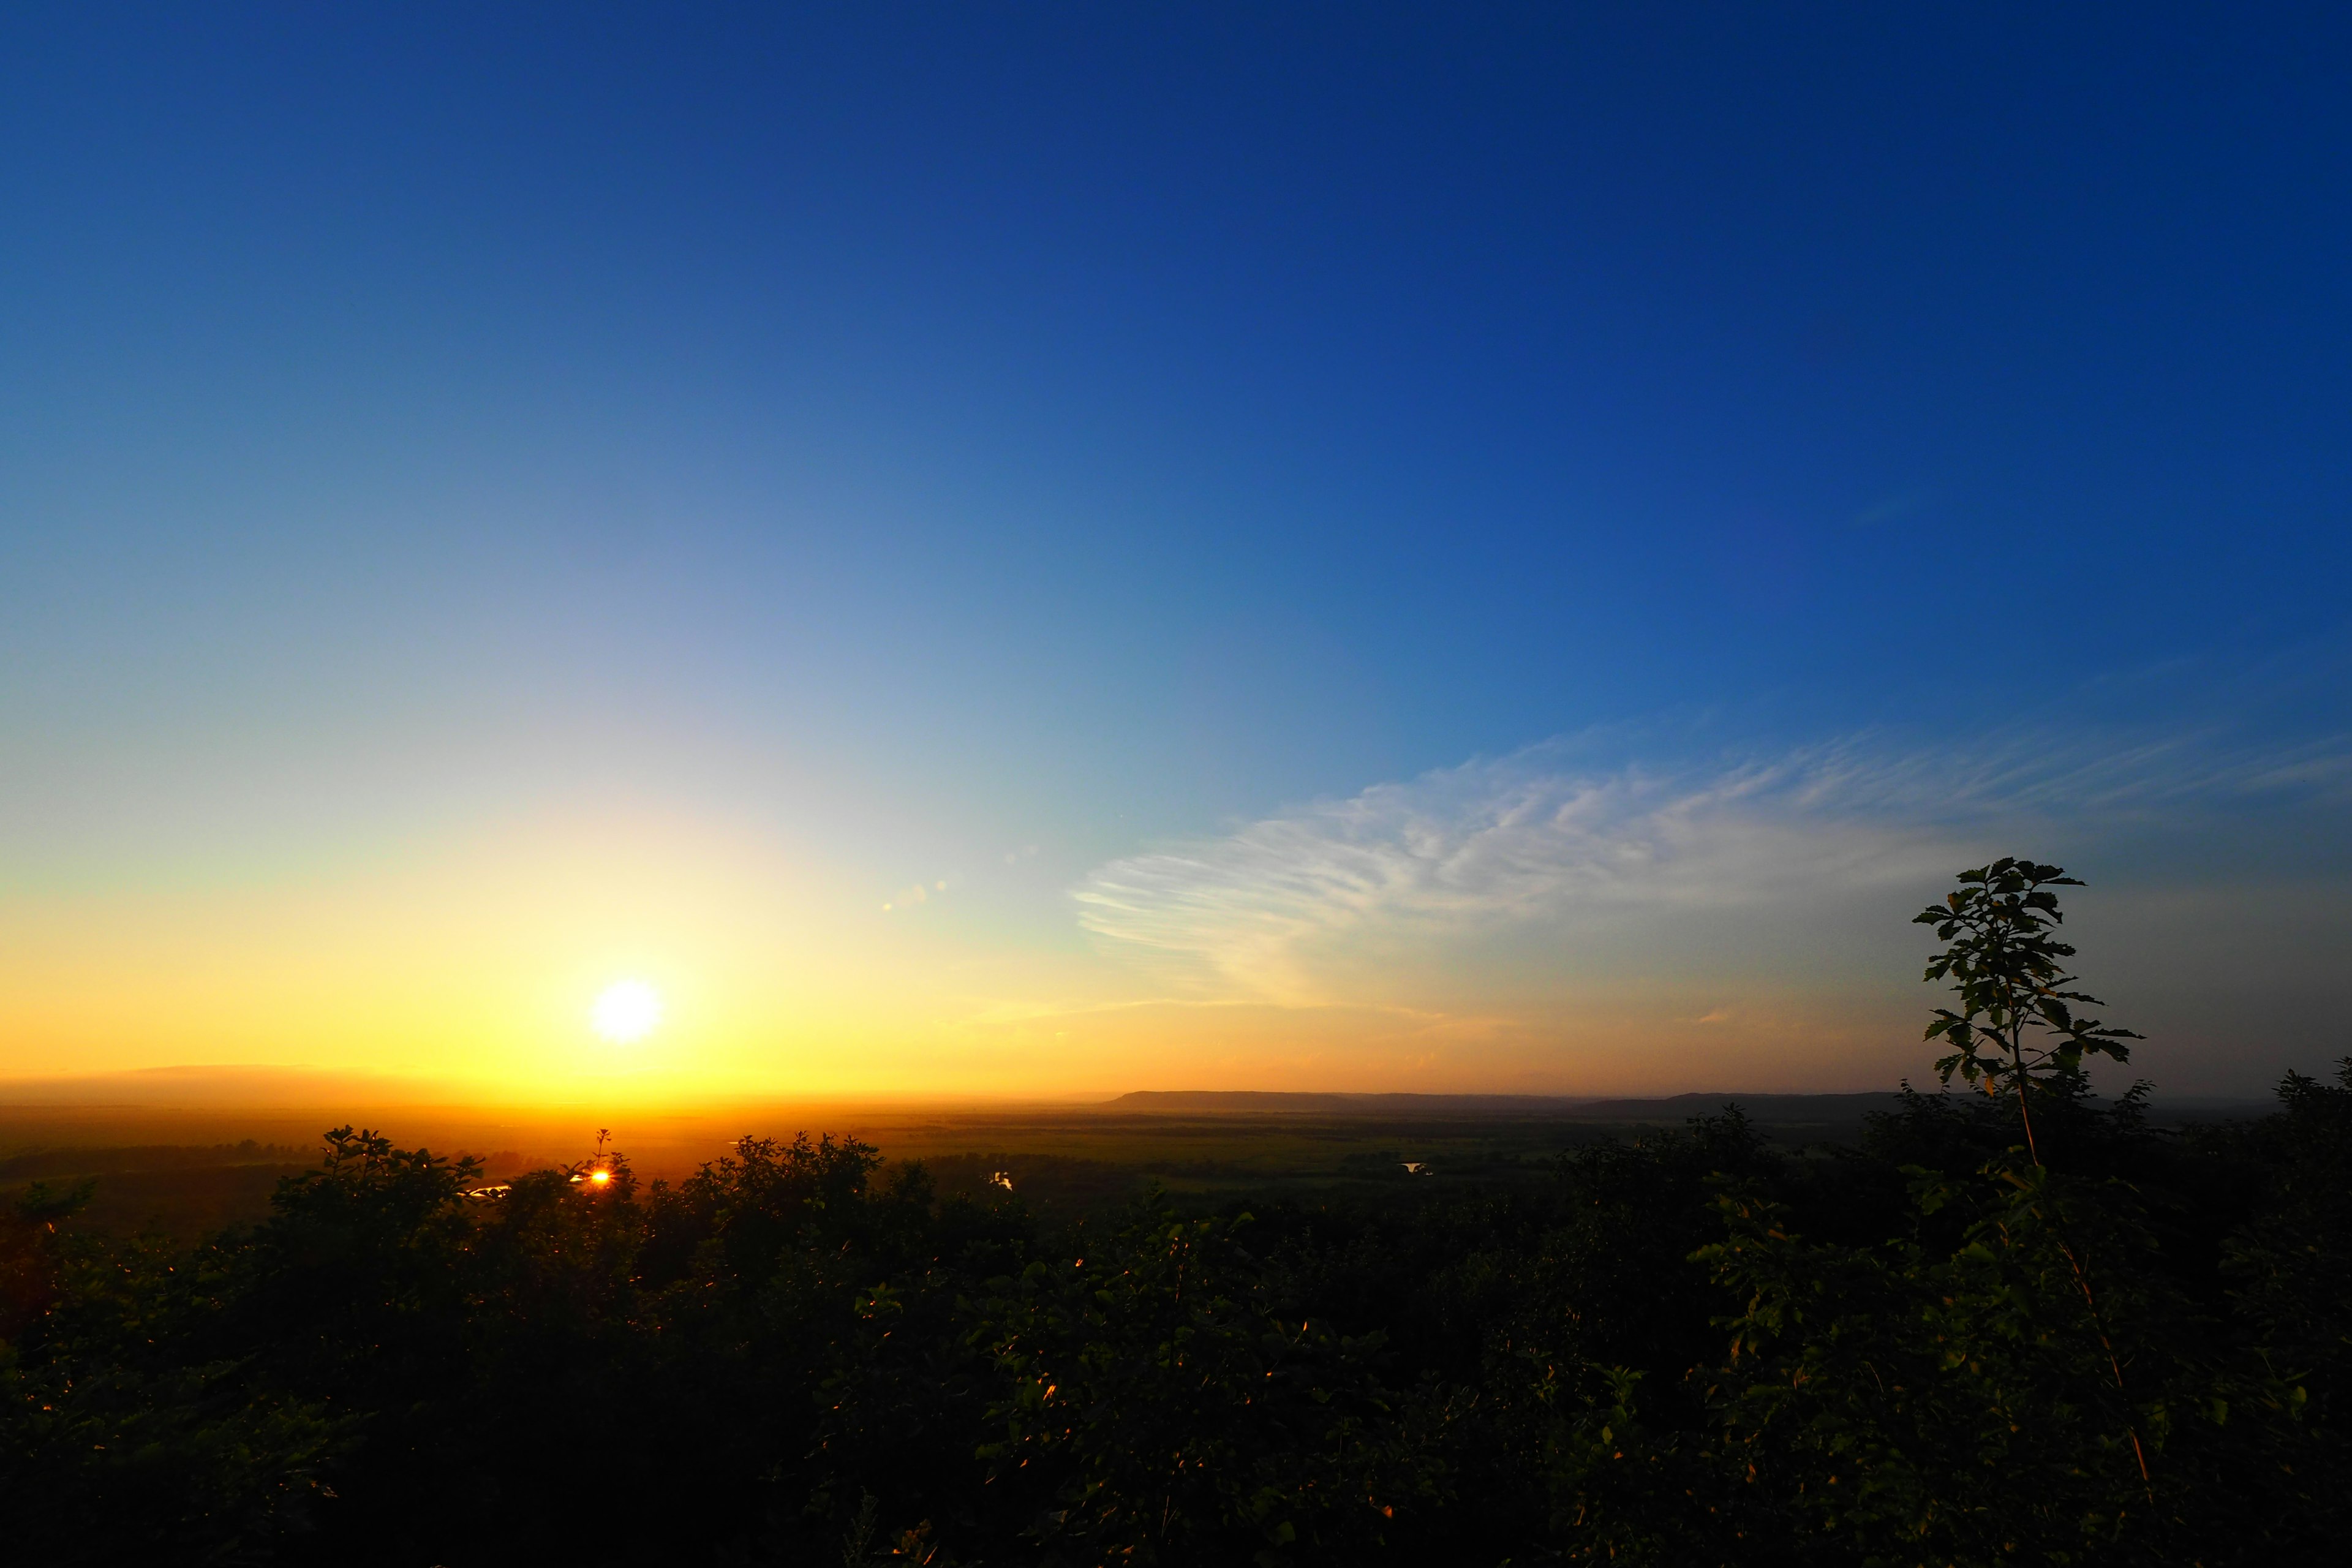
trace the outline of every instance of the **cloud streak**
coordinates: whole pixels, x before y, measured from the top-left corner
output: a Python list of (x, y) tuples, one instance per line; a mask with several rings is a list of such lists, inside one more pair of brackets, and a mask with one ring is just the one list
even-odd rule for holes
[(1643, 916), (1781, 906), (1794, 917), (1906, 887), (1930, 889), (1998, 828), (2050, 830), (2063, 822), (2157, 820), (2194, 806), (2290, 795), (2342, 795), (2352, 773), (2342, 744), (2284, 753), (2231, 752), (2202, 737), (2145, 737), (2089, 742), (2020, 733), (1960, 750), (1903, 748), (1870, 735), (1770, 756), (1674, 767), (1580, 764), (1576, 743), (1559, 742), (1317, 803), (1209, 838), (1170, 846), (1102, 865), (1073, 889), (1083, 927), (1113, 948), (1150, 958), (1202, 993), (1309, 1005), (1339, 1001), (1339, 953), (1433, 952), (1528, 930), (1566, 932)]

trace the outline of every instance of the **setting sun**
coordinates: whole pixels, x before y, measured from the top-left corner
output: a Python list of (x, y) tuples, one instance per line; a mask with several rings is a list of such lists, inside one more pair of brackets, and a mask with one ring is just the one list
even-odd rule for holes
[(589, 1011), (593, 1030), (603, 1039), (616, 1044), (635, 1043), (651, 1033), (662, 1021), (664, 1011), (663, 1002), (657, 991), (642, 982), (631, 980), (613, 984), (599, 995)]

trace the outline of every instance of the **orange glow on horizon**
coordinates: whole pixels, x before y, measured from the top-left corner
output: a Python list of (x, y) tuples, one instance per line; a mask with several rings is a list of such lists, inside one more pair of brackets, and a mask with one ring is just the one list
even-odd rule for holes
[[(1128, 952), (1072, 946), (1055, 935), (1063, 920), (990, 927), (983, 938), (920, 920), (866, 913), (871, 877), (847, 870), (780, 836), (729, 821), (620, 811), (544, 814), (446, 837), (424, 854), (294, 867), (189, 887), (131, 883), (73, 900), (0, 900), (0, 1080), (233, 1065), (272, 1095), (313, 1094), (337, 1102), (627, 1108), (638, 1112), (770, 1098), (1097, 1100), (1137, 1089), (1657, 1093), (1713, 1088), (1847, 1089), (1900, 1071), (1884, 1042), (1905, 1035), (1916, 984), (1905, 963), (1797, 982), (1702, 970), (1688, 976), (1585, 976), (1487, 997), (1476, 967), (1445, 971), (1452, 989), (1424, 1004), (1384, 983), (1335, 984), (1332, 994), (1277, 1003), (1166, 979)], [(267, 1075), (279, 1069), (319, 1078), (317, 1089), (268, 1089)], [(126, 1083), (108, 1100), (138, 1100), (164, 1089)]]

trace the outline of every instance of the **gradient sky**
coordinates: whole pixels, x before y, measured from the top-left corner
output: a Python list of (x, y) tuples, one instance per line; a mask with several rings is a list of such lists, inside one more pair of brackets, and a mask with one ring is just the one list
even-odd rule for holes
[[(1962, 866), (2012, 851), (2074, 868), (2081, 963), (2163, 1089), (2243, 1093), (2341, 1055), (2352, 901), (2352, 16), (2336, 7), (1042, 5), (137, 7), (12, 5), (0, 26), (0, 1076), (226, 1062), (360, 1068), (542, 1089), (1049, 1093), (1188, 1087), (1597, 1091), (1877, 1087), (1925, 1073), (1925, 932), (1904, 922)], [(594, 1040), (589, 999), (624, 975), (662, 990), (668, 1021), (638, 1047)]]

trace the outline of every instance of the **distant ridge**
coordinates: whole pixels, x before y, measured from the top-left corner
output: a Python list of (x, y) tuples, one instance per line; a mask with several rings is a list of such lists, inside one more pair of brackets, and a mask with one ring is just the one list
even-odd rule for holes
[(1439, 1109), (1494, 1109), (1524, 1108), (1549, 1110), (1591, 1103), (1589, 1100), (1566, 1097), (1512, 1095), (1454, 1095), (1395, 1092), (1378, 1093), (1180, 1090), (1172, 1091), (1132, 1091), (1105, 1103), (1105, 1108), (1139, 1110), (1297, 1111), (1328, 1113), (1353, 1110), (1426, 1110)]
[[(1812, 1093), (1707, 1091), (1635, 1100), (1562, 1096), (1187, 1090), (1131, 1092), (1095, 1106), (1097, 1113), (1294, 1117), (1495, 1118), (1558, 1119), (1569, 1121), (1679, 1124), (1694, 1117), (1715, 1114), (1733, 1103), (1758, 1125), (1781, 1129), (1826, 1128), (1858, 1133), (1869, 1114), (1895, 1110), (1902, 1101), (1896, 1090)], [(2182, 1096), (2158, 1099), (2150, 1112), (2159, 1126), (2261, 1115), (2275, 1108), (2273, 1102), (2256, 1098)]]
[(1735, 1101), (1759, 1119), (1780, 1120), (1849, 1119), (1894, 1105), (1899, 1097), (1889, 1091), (1821, 1094), (1696, 1092), (1659, 1098), (1612, 1100), (1587, 1097), (1491, 1094), (1366, 1093), (1183, 1090), (1131, 1092), (1104, 1103), (1101, 1109), (1151, 1113), (1242, 1113), (1349, 1115), (1495, 1113), (1620, 1120), (1675, 1119), (1713, 1112)]
[(461, 1097), (447, 1084), (390, 1075), (259, 1065), (168, 1066), (96, 1074), (0, 1079), (0, 1106), (77, 1106), (85, 1107), (251, 1109), (349, 1105), (376, 1107), (436, 1103)]

